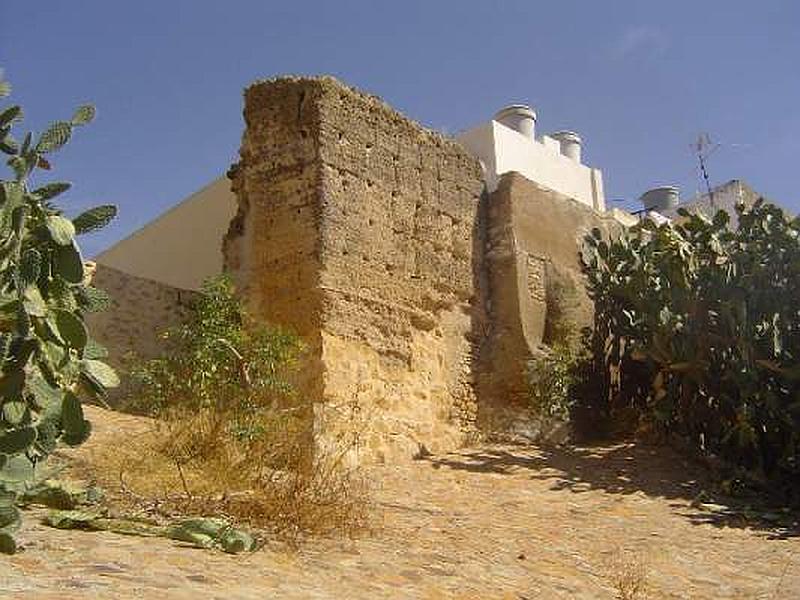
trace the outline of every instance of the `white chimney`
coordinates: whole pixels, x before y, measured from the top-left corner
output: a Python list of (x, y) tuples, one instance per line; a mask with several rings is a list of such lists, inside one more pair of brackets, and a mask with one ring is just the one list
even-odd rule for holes
[(532, 141), (535, 139), (535, 133), (536, 113), (528, 105), (511, 105), (502, 109), (495, 114), (494, 120), (516, 131)]
[(582, 140), (578, 134), (572, 131), (560, 131), (550, 134), (550, 136), (559, 142), (561, 154), (580, 164), (581, 158)]

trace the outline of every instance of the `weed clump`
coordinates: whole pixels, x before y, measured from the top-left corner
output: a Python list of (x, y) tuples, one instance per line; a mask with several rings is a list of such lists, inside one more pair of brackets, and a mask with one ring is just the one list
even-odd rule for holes
[(643, 600), (648, 597), (650, 592), (649, 571), (649, 560), (645, 554), (632, 552), (624, 552), (620, 550), (614, 553), (604, 564), (606, 577), (614, 587), (617, 600)]

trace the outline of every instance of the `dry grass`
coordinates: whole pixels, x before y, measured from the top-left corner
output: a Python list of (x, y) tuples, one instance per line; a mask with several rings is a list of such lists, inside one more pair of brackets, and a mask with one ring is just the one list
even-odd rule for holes
[(643, 600), (649, 597), (650, 591), (649, 572), (650, 568), (648, 556), (641, 552), (616, 550), (604, 564), (605, 576), (614, 587), (618, 600)]
[(356, 436), (342, 436), (333, 450), (315, 451), (309, 428), (310, 412), (278, 410), (260, 418), (261, 433), (255, 439), (239, 440), (229, 429), (235, 416), (209, 409), (198, 412), (174, 411), (157, 420), (147, 429), (112, 452), (99, 453), (93, 461), (97, 480), (111, 491), (114, 502), (122, 509), (155, 516), (198, 515), (225, 515), (240, 523), (270, 532), (285, 541), (296, 544), (308, 535), (337, 535), (354, 536), (367, 526), (369, 512), (369, 495), (366, 481), (357, 467), (349, 466), (348, 459), (357, 443)]

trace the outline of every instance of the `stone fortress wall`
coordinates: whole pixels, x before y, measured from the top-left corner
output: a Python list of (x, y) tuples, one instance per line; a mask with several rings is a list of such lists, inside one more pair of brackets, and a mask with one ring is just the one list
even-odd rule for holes
[[(238, 208), (223, 242), (224, 266), (231, 272), (253, 315), (298, 332), (309, 350), (297, 388), (317, 402), (313, 428), (321, 441), (337, 434), (354, 410), (359, 416), (363, 455), (367, 460), (390, 461), (454, 449), (485, 431), (493, 413), (524, 404), (524, 371), (527, 360), (549, 341), (547, 331), (556, 315), (587, 324), (592, 311), (581, 288), (578, 264), (579, 239), (592, 227), (609, 228), (611, 219), (585, 204), (543, 188), (517, 174), (502, 175), (490, 194), (478, 159), (463, 146), (404, 117), (378, 99), (326, 78), (283, 78), (256, 83), (245, 90), (244, 129), (239, 162), (228, 172)], [(567, 282), (577, 291), (566, 305), (555, 292)], [(135, 312), (146, 307), (120, 300), (118, 308)], [(116, 354), (118, 341), (114, 336), (99, 340), (110, 342)], [(120, 284), (111, 294), (129, 294)]]
[(177, 288), (157, 281), (144, 278), (98, 263), (92, 283), (106, 292), (111, 297), (111, 304), (106, 311), (87, 314), (87, 324), (92, 336), (109, 350), (109, 363), (123, 375), (121, 388), (109, 391), (112, 404), (123, 399), (130, 390), (130, 378), (125, 376), (137, 361), (157, 357), (163, 349), (163, 333), (187, 319), (195, 291)]
[(241, 207), (226, 239), (226, 261), (258, 317), (294, 328), (307, 339), (311, 357), (304, 390), (320, 399), (317, 429), (335, 432), (341, 415), (354, 405), (369, 426), (361, 432), (365, 453), (380, 459), (417, 453), (423, 446), (433, 451), (457, 447), (474, 425), (477, 403), (472, 379), (477, 327), (485, 322), (483, 297), (476, 281), (480, 266), (480, 244), (476, 244), (483, 185), (479, 164), (461, 146), (408, 120), (378, 100), (326, 79), (288, 79), (256, 84), (245, 92), (245, 130), (240, 162), (233, 171), (233, 185)]
[(621, 224), (609, 214), (602, 214), (588, 208), (581, 202), (543, 187), (515, 172), (501, 175), (496, 191), (491, 194), (488, 204), (485, 266), (489, 281), (490, 325), (483, 374), (479, 377), (483, 430), (497, 427), (536, 435), (536, 423), (527, 418), (527, 361), (555, 344), (577, 342), (582, 329), (592, 325), (593, 308), (584, 286), (579, 253), (585, 234), (597, 226), (606, 236), (618, 234)]

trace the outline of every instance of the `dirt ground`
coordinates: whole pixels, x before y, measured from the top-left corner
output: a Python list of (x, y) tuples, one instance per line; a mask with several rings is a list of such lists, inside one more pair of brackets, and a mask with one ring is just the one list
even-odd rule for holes
[[(27, 511), (20, 538), (26, 548), (15, 556), (0, 558), (0, 598), (40, 600), (151, 598), (166, 599), (365, 598), (514, 598), (616, 598), (638, 587), (638, 598), (800, 598), (800, 537), (794, 532), (695, 506), (691, 502), (703, 488), (703, 472), (665, 449), (626, 443), (592, 447), (550, 448), (526, 446), (488, 446), (369, 470), (375, 485), (375, 528), (358, 540), (322, 540), (293, 551), (276, 544), (254, 553), (234, 556), (186, 547), (167, 539), (132, 537), (105, 532), (60, 531), (40, 525), (37, 511)], [(70, 460), (89, 461), (96, 453), (113, 452), (121, 431), (135, 430), (138, 425), (132, 417), (90, 409), (96, 433), (86, 446), (65, 452)]]

